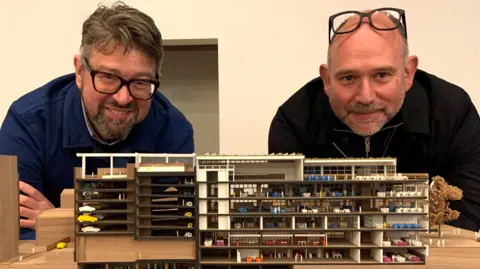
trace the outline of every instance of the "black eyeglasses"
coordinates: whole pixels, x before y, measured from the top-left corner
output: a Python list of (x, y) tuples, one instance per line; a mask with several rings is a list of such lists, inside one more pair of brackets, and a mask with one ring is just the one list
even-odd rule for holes
[[(355, 11), (346, 11), (335, 14), (329, 17), (329, 44), (331, 43), (334, 37), (338, 34), (345, 34), (350, 33), (358, 29), (360, 26), (364, 17), (368, 18), (370, 26), (375, 29), (383, 31), (394, 30), (398, 28), (402, 35), (407, 39), (406, 21), (405, 10), (394, 8), (379, 8), (366, 13)], [(384, 16), (386, 15), (389, 20), (382, 19), (380, 16)], [(333, 30), (334, 36), (330, 35)]]
[(120, 90), (125, 84), (129, 92), (132, 97), (139, 99), (147, 100), (151, 98), (159, 87), (160, 83), (158, 80), (158, 76), (156, 74), (157, 80), (140, 79), (136, 79), (126, 80), (121, 77), (107, 72), (100, 71), (92, 69), (85, 57), (83, 57), (83, 60), (90, 73), (92, 80), (94, 89), (99, 92), (109, 94), (114, 94)]

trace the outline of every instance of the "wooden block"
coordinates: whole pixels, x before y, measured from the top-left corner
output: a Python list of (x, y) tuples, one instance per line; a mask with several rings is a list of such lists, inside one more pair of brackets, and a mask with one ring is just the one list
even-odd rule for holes
[[(113, 170), (112, 170), (114, 175), (122, 174), (123, 175), (127, 175), (128, 171), (127, 168), (113, 168)], [(105, 175), (109, 175), (111, 171), (110, 168), (98, 168), (97, 171), (97, 175), (100, 176)]]
[(64, 189), (61, 194), (61, 208), (66, 209), (73, 209), (74, 207), (74, 189)]
[(49, 210), (45, 211), (37, 218), (36, 223), (36, 246), (47, 246), (53, 243), (63, 239), (69, 237), (72, 242), (75, 238), (74, 234), (75, 230), (75, 225), (74, 212), (73, 208), (71, 209), (56, 208)]
[(11, 259), (18, 256), (19, 240), (19, 184), (17, 168), (17, 158), (13, 156), (8, 156), (0, 155), (0, 182), (2, 182), (2, 186), (0, 189), (0, 262)]
[[(158, 240), (136, 240), (131, 236), (104, 236), (99, 235), (95, 236), (81, 236), (77, 239), (76, 250), (76, 262), (134, 262), (139, 259), (176, 260), (192, 260), (196, 258), (195, 245), (195, 241), (185, 240), (170, 240), (166, 239)], [(116, 251), (105, 251), (109, 249), (113, 249)]]
[(141, 163), (138, 169), (139, 172), (183, 172), (187, 171), (187, 164), (185, 163)]

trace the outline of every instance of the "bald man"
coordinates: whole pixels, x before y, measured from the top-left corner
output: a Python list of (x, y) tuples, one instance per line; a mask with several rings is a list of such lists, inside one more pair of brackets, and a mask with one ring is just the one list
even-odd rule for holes
[(399, 9), (383, 8), (369, 11), (346, 11), (331, 16), (329, 20), (329, 39), (328, 64), (320, 65), (320, 76), (308, 82), (279, 107), (270, 126), (268, 145), (270, 153), (304, 153), (308, 158), (397, 157), (397, 172), (402, 173), (428, 173), (432, 176), (439, 175), (445, 178), (449, 184), (457, 186), (463, 190), (463, 200), (451, 203), (451, 207), (461, 212), (460, 218), (448, 224), (477, 232), (480, 227), (480, 121), (478, 113), (468, 94), (462, 88), (417, 68), (419, 58), (409, 55), (404, 11)]

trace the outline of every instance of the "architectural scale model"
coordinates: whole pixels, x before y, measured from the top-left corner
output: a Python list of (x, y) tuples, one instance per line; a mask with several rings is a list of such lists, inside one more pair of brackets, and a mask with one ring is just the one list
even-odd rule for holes
[[(54, 255), (64, 255), (63, 263), (54, 268), (71, 269), (171, 269), (274, 268), (293, 268), (297, 265), (324, 265), (347, 264), (357, 265), (392, 264), (425, 264), (429, 246), (420, 241), (419, 234), (429, 230), (429, 174), (397, 174), (395, 159), (307, 159), (302, 155), (275, 154), (271, 155), (171, 154), (78, 154), (83, 166), (75, 168), (74, 190), (64, 190), (61, 199), (61, 207), (46, 211), (37, 218), (35, 245), (31, 255), (56, 248), (67, 250)], [(5, 191), (14, 203), (7, 208), (18, 208), (18, 201), (13, 200), (18, 194), (12, 184)], [(102, 168), (90, 169), (91, 164), (100, 162), (106, 164)], [(7, 243), (14, 249), (18, 248), (18, 243), (13, 238)], [(1, 253), (5, 261), (18, 253)], [(10, 228), (0, 225), (3, 233), (10, 232)], [(17, 181), (16, 172), (12, 170), (11, 176)]]
[(198, 257), (200, 268), (239, 268), (244, 264), (256, 265), (260, 268), (287, 268), (294, 264), (424, 264), (428, 248), (421, 243), (418, 234), (428, 229), (428, 174), (396, 174), (396, 159), (305, 159), (300, 155), (264, 155), (250, 156), (206, 155), (197, 157), (197, 176), (199, 208)]

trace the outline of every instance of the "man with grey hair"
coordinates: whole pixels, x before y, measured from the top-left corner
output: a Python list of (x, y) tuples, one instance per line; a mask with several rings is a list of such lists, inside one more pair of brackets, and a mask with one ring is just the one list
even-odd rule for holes
[(439, 175), (445, 178), (448, 183), (463, 189), (464, 198), (460, 201), (452, 202), (451, 207), (461, 212), (459, 219), (452, 221), (451, 225), (475, 231), (480, 229), (480, 121), (478, 113), (468, 94), (461, 88), (422, 70), (417, 70), (418, 58), (408, 54), (407, 31), (404, 10), (393, 8), (382, 8), (362, 12), (349, 10), (329, 17), (329, 38), (328, 65), (320, 65), (320, 77), (314, 78), (294, 94), (279, 107), (271, 123), (268, 141), (268, 152), (273, 153), (302, 153), (311, 158), (348, 158), (393, 157), (397, 158), (397, 171), (401, 173), (428, 173), (432, 176)]
[[(35, 218), (45, 210), (60, 206), (60, 193), (67, 188), (73, 188), (74, 176), (74, 167), (81, 166), (80, 159), (76, 157), (76, 153), (194, 153), (194, 145), (192, 124), (159, 92), (161, 69), (164, 55), (161, 34), (152, 18), (144, 13), (120, 2), (116, 2), (111, 7), (99, 6), (83, 24), (82, 37), (79, 55), (74, 56), (75, 73), (62, 76), (53, 80), (16, 100), (10, 107), (0, 131), (0, 154), (17, 156), (20, 179), (20, 222), (22, 239), (34, 238)], [(91, 173), (100, 167), (109, 167), (109, 159), (91, 158), (87, 163), (87, 173)], [(122, 167), (133, 160), (116, 158), (115, 167)]]

